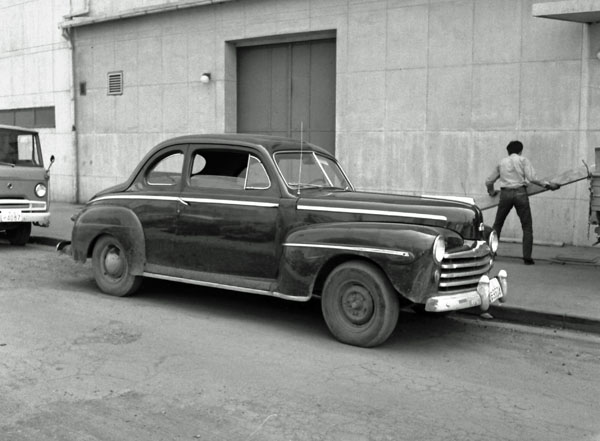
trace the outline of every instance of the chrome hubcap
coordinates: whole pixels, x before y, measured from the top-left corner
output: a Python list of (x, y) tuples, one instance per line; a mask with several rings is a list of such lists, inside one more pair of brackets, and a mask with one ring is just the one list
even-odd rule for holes
[(118, 278), (122, 276), (124, 268), (124, 260), (119, 249), (115, 247), (110, 247), (106, 252), (104, 259), (104, 264), (105, 274), (115, 278)]

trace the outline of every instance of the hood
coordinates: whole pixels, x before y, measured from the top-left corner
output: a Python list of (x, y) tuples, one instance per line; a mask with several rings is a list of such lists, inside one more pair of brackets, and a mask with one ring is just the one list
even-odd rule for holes
[(0, 199), (12, 199), (16, 198), (20, 199), (39, 200), (35, 195), (35, 186), (39, 183), (47, 184), (46, 170), (40, 166), (8, 166), (0, 164)]
[(424, 225), (449, 229), (459, 234), (465, 239), (475, 240), (483, 238), (483, 233), (480, 229), (483, 221), (483, 217), (481, 211), (476, 205), (465, 202), (431, 197), (401, 195), (354, 191), (306, 191), (301, 196), (297, 204), (324, 211), (345, 213), (359, 215), (361, 220), (381, 222), (395, 222)]

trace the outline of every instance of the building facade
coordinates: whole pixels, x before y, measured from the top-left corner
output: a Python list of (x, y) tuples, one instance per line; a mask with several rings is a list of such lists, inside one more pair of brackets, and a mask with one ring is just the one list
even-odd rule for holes
[[(595, 24), (599, 1), (534, 2), (530, 0), (135, 0), (127, 2), (100, 0), (5, 0), (0, 3), (0, 17), (20, 34), (0, 46), (0, 69), (10, 74), (0, 79), (0, 110), (55, 106), (56, 128), (41, 128), (46, 155), (56, 154), (52, 193), (54, 200), (85, 201), (102, 188), (123, 181), (150, 147), (169, 137), (188, 133), (253, 132), (302, 137), (334, 151), (357, 188), (370, 191), (479, 197), (485, 194), (484, 182), (511, 139), (520, 139), (541, 178), (593, 161), (595, 147), (600, 145), (600, 28)], [(535, 237), (537, 241), (592, 244), (588, 229), (589, 194), (586, 181), (531, 198)], [(502, 236), (521, 237), (518, 219), (511, 214)], [(29, 15), (46, 30), (42, 36), (28, 30)], [(484, 211), (487, 223), (493, 223), (494, 210)], [(46, 55), (36, 55), (39, 47), (48, 47)]]

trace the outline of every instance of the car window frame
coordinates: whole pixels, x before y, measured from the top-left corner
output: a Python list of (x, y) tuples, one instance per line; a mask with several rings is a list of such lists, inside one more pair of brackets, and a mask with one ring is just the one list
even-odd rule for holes
[(321, 156), (334, 162), (338, 167), (346, 181), (349, 185), (348, 190), (355, 191), (355, 187), (349, 179), (345, 171), (338, 160), (334, 157), (318, 151), (310, 150), (290, 149), (292, 150), (282, 150), (278, 151), (273, 154), (273, 165), (282, 181), (283, 186), (289, 190), (293, 195), (299, 190), (295, 187), (290, 185), (287, 181), (277, 162), (277, 156), (281, 154), (297, 153), (298, 154), (310, 154), (317, 157), (317, 163), (321, 169), (325, 176), (329, 176), (324, 172), (322, 164), (318, 161), (318, 157)]
[[(281, 191), (278, 185), (273, 185), (276, 181), (269, 171), (269, 165), (265, 162), (260, 150), (252, 146), (238, 145), (227, 143), (209, 142), (211, 143), (189, 143), (186, 164), (184, 167), (184, 177), (182, 184), (182, 192), (187, 193), (191, 192), (212, 193), (219, 193), (224, 194), (231, 193), (242, 196), (250, 196), (251, 195), (281, 197)], [(212, 187), (210, 188), (205, 188), (193, 186), (190, 181), (194, 155), (199, 151), (205, 150), (228, 150), (238, 152), (242, 152), (248, 154), (248, 161), (252, 155), (260, 162), (269, 181), (269, 187), (264, 188), (246, 188), (246, 183), (247, 173), (244, 182), (244, 188), (234, 189), (228, 189)], [(277, 176), (275, 168), (272, 172)]]
[[(181, 191), (184, 178), (184, 174), (187, 158), (187, 144), (175, 144), (159, 151), (149, 159), (139, 175), (139, 179), (138, 181), (145, 190), (171, 192), (177, 192)], [(148, 175), (155, 167), (158, 163), (167, 157), (177, 153), (183, 154), (183, 159), (181, 169), (181, 178), (179, 181), (172, 184), (154, 184), (148, 181)]]
[[(249, 153), (248, 158), (246, 169), (246, 173), (244, 185), (244, 190), (269, 190), (272, 186), (272, 182), (271, 178), (268, 173), (264, 164), (255, 154)], [(269, 184), (265, 187), (250, 187), (246, 184), (248, 184), (248, 177), (250, 169), (250, 162), (252, 158), (256, 159), (260, 165), (266, 176)]]

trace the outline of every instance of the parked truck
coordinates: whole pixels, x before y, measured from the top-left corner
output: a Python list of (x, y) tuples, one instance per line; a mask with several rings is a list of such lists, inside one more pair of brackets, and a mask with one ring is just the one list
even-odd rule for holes
[[(0, 125), (0, 236), (4, 236), (13, 245), (23, 246), (28, 242), (31, 234), (32, 225), (48, 226), (50, 221), (49, 200), (49, 167), (45, 170), (39, 136), (37, 131), (31, 129), (14, 126)], [(51, 157), (50, 166), (55, 158)]]

